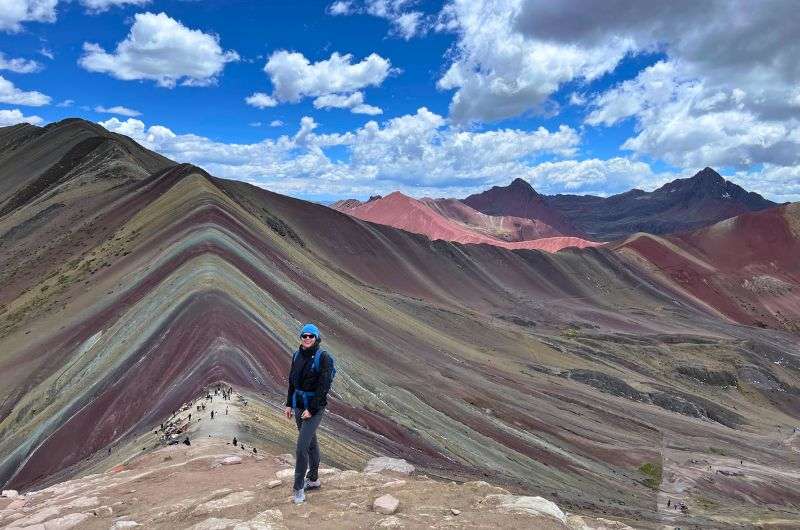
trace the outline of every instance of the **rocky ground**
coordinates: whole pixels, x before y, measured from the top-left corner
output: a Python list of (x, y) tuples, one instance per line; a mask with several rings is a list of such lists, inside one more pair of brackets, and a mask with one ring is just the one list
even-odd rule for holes
[[(254, 454), (249, 448), (243, 451), (224, 438), (208, 437), (198, 439), (189, 446), (178, 444), (146, 452), (108, 470), (15, 497), (0, 499), (0, 523), (6, 528), (49, 529), (104, 529), (140, 526), (144, 528), (243, 529), (317, 528), (324, 529), (357, 528), (518, 528), (573, 529), (630, 528), (617, 522), (564, 514), (555, 504), (540, 497), (517, 496), (480, 480), (459, 484), (436, 481), (422, 475), (407, 475), (386, 465), (374, 467), (378, 472), (367, 472), (321, 467), (322, 489), (308, 493), (305, 504), (295, 505), (291, 502), (292, 455)], [(380, 508), (385, 501), (389, 508)]]

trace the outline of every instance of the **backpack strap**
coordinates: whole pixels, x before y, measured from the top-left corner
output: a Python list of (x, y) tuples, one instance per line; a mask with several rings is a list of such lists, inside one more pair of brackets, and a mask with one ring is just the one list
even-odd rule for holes
[(320, 367), (321, 357), (323, 353), (326, 354), (328, 353), (324, 350), (318, 349), (315, 354), (314, 360), (312, 365), (312, 369), (316, 372), (319, 373), (320, 371)]

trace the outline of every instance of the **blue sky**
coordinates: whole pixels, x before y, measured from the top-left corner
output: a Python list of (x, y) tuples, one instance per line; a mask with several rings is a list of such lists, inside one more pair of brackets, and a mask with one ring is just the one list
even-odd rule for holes
[[(800, 199), (800, 72), (794, 65), (800, 35), (788, 1), (755, 8), (746, 23), (740, 19), (736, 2), (709, 2), (703, 9), (682, 0), (667, 7), (618, 0), (595, 12), (578, 0), (449, 0), (445, 1), (383, 0), (263, 2), (209, 0), (21, 0), (22, 6), (0, 6), (0, 125), (26, 121), (40, 125), (74, 116), (96, 121), (176, 160), (196, 163), (216, 175), (251, 182), (278, 192), (316, 200), (367, 196), (397, 189), (415, 196), (461, 196), (522, 177), (544, 193), (614, 194), (635, 187), (652, 189), (673, 178), (689, 176), (708, 164), (741, 185), (779, 201)], [(775, 37), (740, 49), (739, 43), (762, 31)]]

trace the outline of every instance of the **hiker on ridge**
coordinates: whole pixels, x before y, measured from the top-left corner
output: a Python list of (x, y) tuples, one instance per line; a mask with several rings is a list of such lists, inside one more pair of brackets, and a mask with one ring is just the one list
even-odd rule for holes
[(305, 490), (316, 489), (321, 485), (318, 475), (320, 456), (317, 440), (316, 432), (327, 404), (327, 394), (331, 386), (333, 363), (326, 351), (320, 350), (321, 336), (319, 329), (313, 324), (305, 324), (300, 333), (301, 342), (298, 351), (294, 353), (289, 374), (289, 384), (285, 412), (286, 419), (291, 419), (293, 413), (299, 432), (296, 449), (296, 460), (293, 489), (293, 503), (299, 504), (305, 501)]

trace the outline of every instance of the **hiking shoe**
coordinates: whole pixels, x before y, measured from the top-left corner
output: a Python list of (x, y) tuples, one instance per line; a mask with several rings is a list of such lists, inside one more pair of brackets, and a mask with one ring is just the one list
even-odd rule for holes
[(318, 479), (314, 481), (308, 480), (310, 479), (305, 479), (304, 488), (304, 490), (313, 490), (318, 489), (321, 487), (321, 483), (320, 479)]
[(294, 490), (293, 495), (293, 503), (296, 504), (302, 504), (305, 500), (305, 494), (303, 489), (299, 489), (301, 490)]

